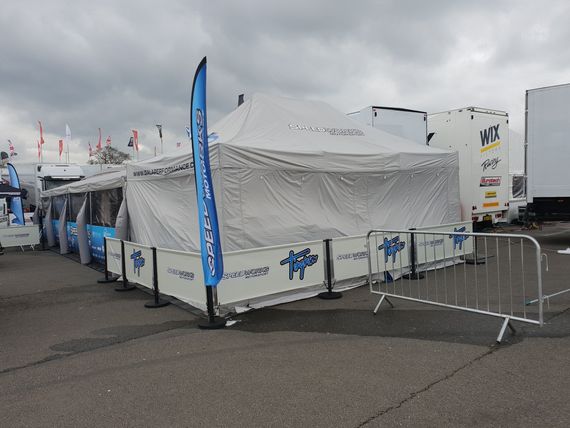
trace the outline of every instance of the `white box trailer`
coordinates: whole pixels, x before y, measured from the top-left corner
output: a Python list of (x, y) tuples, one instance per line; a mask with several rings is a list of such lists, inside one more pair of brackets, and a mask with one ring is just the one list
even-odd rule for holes
[(369, 106), (355, 112), (348, 113), (348, 116), (361, 122), (391, 134), (399, 136), (426, 146), (427, 141), (427, 113), (422, 111), (393, 107)]
[(560, 85), (526, 90), (526, 127), (525, 134), (526, 146), (527, 212), (530, 218), (535, 218), (539, 220), (570, 220), (570, 84)]
[(473, 107), (464, 108), (428, 115), (428, 145), (459, 152), (459, 166), (461, 213), (463, 221), (484, 222), (490, 221), (494, 223), (507, 221), (509, 201), (509, 120), (507, 112)]

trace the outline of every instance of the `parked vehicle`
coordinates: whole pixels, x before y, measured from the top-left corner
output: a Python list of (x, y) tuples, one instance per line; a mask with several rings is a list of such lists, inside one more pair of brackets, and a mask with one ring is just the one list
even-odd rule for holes
[(422, 111), (391, 107), (369, 106), (355, 112), (347, 113), (350, 117), (368, 125), (397, 136), (402, 137), (422, 145), (426, 145), (427, 139), (427, 113)]
[(525, 134), (526, 146), (527, 214), (529, 220), (570, 220), (570, 84), (560, 85), (526, 90), (526, 130)]
[(460, 197), (463, 222), (471, 219), (474, 223), (489, 222), (494, 223), (507, 221), (509, 201), (509, 118), (507, 113), (502, 111), (472, 107), (465, 108), (428, 115), (428, 145), (459, 152)]
[(24, 208), (33, 213), (35, 207), (40, 205), (42, 191), (49, 190), (71, 182), (80, 180), (85, 177), (82, 167), (76, 164), (39, 164), (26, 164), (16, 165), (19, 173), (21, 185), (27, 192), (27, 198), (24, 202)]

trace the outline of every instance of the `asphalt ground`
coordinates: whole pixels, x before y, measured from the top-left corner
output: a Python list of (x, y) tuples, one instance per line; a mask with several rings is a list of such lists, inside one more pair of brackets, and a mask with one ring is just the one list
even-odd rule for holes
[[(238, 322), (222, 331), (198, 330), (196, 314), (179, 304), (157, 309), (143, 308), (152, 296), (141, 290), (116, 293), (113, 284), (98, 284), (101, 273), (50, 251), (9, 251), (0, 258), (0, 427), (61, 426), (328, 426), (350, 427), (373, 426), (565, 426), (570, 425), (570, 292), (552, 299), (545, 307), (545, 326), (515, 323), (517, 334), (507, 334), (499, 347), (494, 342), (501, 324), (501, 319), (397, 300), (394, 309), (384, 305), (376, 316), (371, 313), (378, 299), (364, 286), (344, 293), (343, 299), (328, 301), (315, 298), (251, 312), (233, 318)], [(544, 279), (546, 293), (570, 288), (570, 257), (555, 252), (570, 246), (570, 223), (547, 224), (540, 230), (522, 231), (536, 237), (550, 260)], [(512, 227), (497, 232), (521, 232)]]

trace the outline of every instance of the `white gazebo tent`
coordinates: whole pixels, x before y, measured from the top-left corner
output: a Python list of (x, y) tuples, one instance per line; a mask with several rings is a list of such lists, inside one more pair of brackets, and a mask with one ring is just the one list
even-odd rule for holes
[[(373, 228), (394, 228), (444, 224), (459, 221), (458, 159), (455, 153), (420, 145), (356, 122), (323, 102), (307, 101), (256, 94), (210, 129), (210, 155), (223, 247), (227, 251), (320, 239), (363, 234)], [(147, 161), (128, 164), (126, 193), (131, 229), (131, 240), (143, 244), (182, 250), (199, 250), (194, 174), (191, 153), (181, 151), (176, 154), (157, 157)]]

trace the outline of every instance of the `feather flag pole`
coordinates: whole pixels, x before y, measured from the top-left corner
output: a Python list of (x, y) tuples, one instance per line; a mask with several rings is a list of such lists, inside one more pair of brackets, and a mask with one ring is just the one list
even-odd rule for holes
[(38, 120), (39, 127), (40, 131), (40, 138), (39, 142), (40, 154), (40, 163), (44, 162), (43, 161), (43, 146), (45, 142), (43, 136), (43, 129), (41, 121)]
[(200, 235), (202, 266), (206, 291), (208, 319), (204, 322), (199, 323), (199, 328), (210, 329), (223, 328), (226, 323), (224, 318), (216, 316), (215, 307), (217, 303), (217, 286), (223, 275), (223, 259), (215, 200), (213, 183), (211, 175), (209, 155), (206, 110), (206, 57), (204, 57), (197, 68), (194, 78), (192, 89), (190, 117), (197, 203)]

